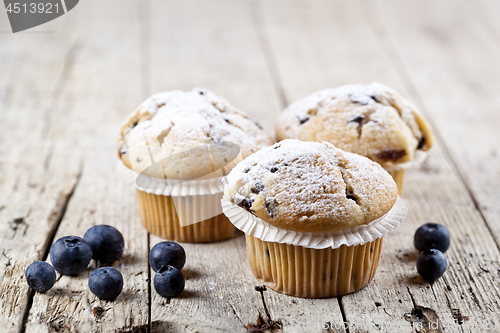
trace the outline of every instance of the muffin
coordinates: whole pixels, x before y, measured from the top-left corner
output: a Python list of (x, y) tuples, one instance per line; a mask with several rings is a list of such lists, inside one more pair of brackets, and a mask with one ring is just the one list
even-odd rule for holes
[(392, 89), (379, 83), (374, 83), (367, 85), (347, 85), (332, 89), (326, 89), (312, 94), (292, 104), (283, 111), (276, 126), (276, 136), (278, 141), (289, 138), (307, 141), (327, 141), (344, 150), (365, 156), (378, 163), (392, 175), (402, 193), (405, 171), (410, 166), (417, 163), (423, 159), (424, 153), (432, 147), (433, 141), (431, 130), (414, 105), (409, 102)]
[(234, 107), (229, 102), (205, 89), (197, 88), (189, 92), (175, 91), (158, 93), (150, 97), (140, 105), (136, 111), (130, 115), (121, 130), (117, 144), (118, 155), (122, 163), (133, 175), (142, 223), (149, 232), (160, 237), (182, 242), (213, 242), (233, 237), (240, 234), (222, 213), (220, 205), (223, 189), (221, 181), (223, 175), (231, 170), (237, 162), (274, 142), (255, 120)]
[(256, 278), (272, 289), (292, 296), (316, 298), (343, 295), (359, 290), (371, 281), (375, 273), (379, 260), (383, 236), (401, 223), (407, 212), (405, 204), (398, 196), (397, 186), (391, 176), (378, 164), (360, 155), (345, 152), (326, 142), (310, 142), (288, 139), (263, 149), (240, 162), (225, 178), (223, 210), (234, 225), (246, 234), (248, 260)]

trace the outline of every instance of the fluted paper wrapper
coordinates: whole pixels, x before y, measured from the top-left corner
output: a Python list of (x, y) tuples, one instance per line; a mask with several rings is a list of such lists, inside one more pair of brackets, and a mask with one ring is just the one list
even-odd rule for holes
[(122, 163), (118, 162), (117, 167), (118, 172), (122, 175), (123, 179), (127, 181), (131, 185), (135, 185), (136, 188), (144, 192), (158, 195), (177, 196), (196, 195), (215, 194), (223, 192), (223, 186), (222, 179), (224, 175), (222, 168), (210, 174), (205, 176), (201, 179), (184, 180), (172, 179), (163, 179), (139, 174), (123, 165)]
[(222, 181), (223, 171), (219, 170), (201, 179), (187, 180), (161, 179), (138, 174), (119, 163), (118, 171), (128, 183), (135, 186), (142, 223), (149, 232), (163, 238), (183, 242), (211, 242), (231, 238), (241, 234), (229, 221), (222, 211), (220, 204), (223, 194), (223, 186)]
[(366, 286), (373, 278), (378, 266), (382, 244), (382, 237), (362, 245), (350, 246), (343, 245), (338, 248), (315, 249), (281, 243), (263, 241), (250, 235), (246, 235), (247, 254), (250, 265), (255, 277), (263, 284), (276, 291), (289, 295), (298, 297), (319, 298), (339, 296), (354, 292)]
[(383, 236), (397, 227), (406, 218), (407, 210), (406, 204), (399, 196), (395, 205), (386, 215), (368, 224), (332, 233), (303, 233), (284, 230), (272, 226), (241, 208), (222, 198), (222, 205), (224, 213), (237, 228), (246, 234), (247, 254), (250, 265), (255, 277), (263, 284), (276, 291), (292, 296), (314, 298), (334, 297), (354, 292), (366, 286), (374, 277), (379, 261)]
[(380, 218), (371, 222), (366, 225), (362, 225), (332, 233), (314, 233), (298, 232), (281, 229), (271, 225), (240, 207), (223, 198), (221, 202), (223, 212), (235, 226), (246, 234), (267, 242), (273, 242), (298, 246), (315, 249), (334, 248), (338, 248), (343, 245), (350, 246), (361, 245), (375, 240), (384, 236), (384, 235), (398, 227), (405, 218), (408, 210), (405, 201), (399, 197), (390, 212)]

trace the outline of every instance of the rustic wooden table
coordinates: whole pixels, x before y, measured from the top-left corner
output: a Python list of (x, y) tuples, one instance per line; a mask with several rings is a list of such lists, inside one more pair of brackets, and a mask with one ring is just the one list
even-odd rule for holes
[[(187, 0), (179, 1), (85, 0), (69, 13), (52, 22), (24, 32), (11, 34), (4, 10), (0, 10), (0, 318), (1, 332), (241, 332), (260, 317), (282, 323), (283, 332), (398, 332), (427, 331), (420, 326), (430, 323), (435, 332), (500, 332), (500, 148), (500, 20), (500, 1), (424, 0), (401, 1), (283, 0)], [(376, 80), (395, 88), (419, 106), (432, 125), (437, 141), (425, 164), (408, 173), (404, 196), (410, 208), (405, 224), (385, 238), (380, 266), (373, 282), (363, 290), (347, 296), (328, 299), (304, 299), (285, 296), (271, 290), (259, 291), (246, 259), (244, 238), (206, 245), (183, 244), (189, 257), (185, 268), (186, 288), (181, 297), (169, 300), (159, 297), (151, 287), (151, 273), (147, 261), (148, 249), (160, 240), (146, 233), (140, 223), (133, 191), (116, 176), (115, 140), (123, 119), (144, 99), (156, 91), (207, 87), (258, 119), (271, 134), (279, 111), (291, 102), (317, 90), (349, 83), (368, 83)], [(87, 278), (95, 264), (75, 278), (61, 277), (46, 295), (30, 292), (23, 275), (30, 262), (46, 259), (53, 240), (66, 235), (82, 235), (92, 225), (106, 223), (120, 228), (126, 240), (126, 253), (114, 266), (124, 274), (125, 290), (114, 302), (100, 301), (88, 291)], [(415, 228), (430, 220), (447, 225), (453, 241), (447, 256), (450, 265), (444, 277), (431, 285), (417, 275), (412, 241)]]

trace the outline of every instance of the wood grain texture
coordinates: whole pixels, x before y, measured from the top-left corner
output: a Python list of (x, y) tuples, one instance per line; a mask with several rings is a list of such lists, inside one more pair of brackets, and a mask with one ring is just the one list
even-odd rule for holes
[[(196, 1), (177, 2), (153, 1), (151, 12), (151, 44), (167, 43), (170, 48), (153, 48), (151, 66), (152, 91), (176, 89), (190, 89), (196, 86), (206, 87), (225, 97), (233, 104), (257, 119), (267, 131), (274, 135), (274, 124), (282, 104), (279, 98), (279, 87), (273, 85), (273, 77), (269, 70), (270, 64), (263, 51), (262, 37), (256, 29), (259, 24), (256, 20), (254, 4), (250, 2), (218, 1), (207, 3)], [(173, 332), (196, 331), (204, 332), (223, 331), (244, 331), (248, 323), (256, 323), (259, 315), (267, 316), (264, 303), (272, 320), (280, 321), (287, 332), (303, 332), (309, 325), (321, 329), (326, 322), (343, 323), (337, 300), (311, 300), (292, 298), (270, 291), (257, 292), (254, 288), (260, 284), (253, 276), (247, 261), (244, 238), (240, 239), (206, 245), (184, 245), (188, 254), (186, 291), (202, 295), (202, 302), (193, 297), (173, 299), (168, 303), (153, 291), (151, 317), (152, 331), (165, 329)], [(190, 270), (196, 270), (196, 278), (191, 278)], [(151, 247), (157, 242), (158, 238), (152, 236)], [(224, 16), (223, 20), (213, 19)]]
[[(471, 330), (478, 331), (483, 327), (494, 329), (500, 323), (492, 313), (498, 309), (497, 296), (490, 295), (498, 292), (498, 288), (492, 289), (485, 287), (495, 283), (496, 273), (487, 275), (485, 271), (496, 272), (498, 251), (489, 231), (452, 162), (439, 139), (427, 162), (418, 170), (408, 172), (405, 197), (411, 212), (403, 225), (384, 239), (382, 260), (374, 282), (361, 291), (342, 298), (343, 309), (351, 325), (349, 331), (392, 331), (411, 330), (423, 319), (411, 314), (413, 309), (429, 308), (433, 319), (438, 318), (446, 327), (442, 327), (443, 331)], [(421, 106), (426, 96), (417, 92), (399, 65), (395, 63), (390, 44), (381, 37), (376, 14), (369, 4), (357, 4), (327, 1), (314, 4), (298, 1), (283, 11), (284, 3), (261, 1), (263, 16), (268, 28), (270, 39), (282, 79), (285, 94), (291, 102), (311, 92), (311, 87), (324, 88), (354, 82), (368, 83), (376, 80), (387, 84), (397, 89)], [(417, 276), (415, 269), (416, 254), (412, 244), (413, 234), (417, 227), (428, 221), (435, 221), (447, 225), (453, 234), (452, 247), (448, 253), (449, 267), (445, 277), (431, 286)], [(470, 226), (474, 226), (474, 234), (484, 241), (481, 246), (464, 247), (471, 235)], [(436, 85), (434, 89), (435, 97), (443, 103), (447, 98), (446, 91)], [(479, 257), (493, 265), (481, 273), (481, 269), (469, 263), (479, 261)], [(394, 28), (404, 25), (404, 17), (393, 10), (392, 15), (400, 18)], [(302, 51), (292, 52), (297, 46), (294, 38), (300, 34)], [(384, 15), (380, 21), (389, 21), (389, 6), (384, 3)], [(467, 316), (469, 320), (461, 319), (460, 315)], [(305, 85), (303, 77), (310, 78)], [(401, 10), (408, 5), (400, 4)], [(484, 312), (483, 307), (492, 309)], [(466, 126), (467, 122), (462, 121), (461, 125)], [(358, 20), (349, 19), (356, 16)]]
[(51, 290), (45, 294), (35, 294), (26, 325), (27, 332), (84, 332), (147, 331), (149, 319), (147, 257), (147, 235), (138, 218), (133, 185), (127, 183), (115, 172), (117, 160), (115, 149), (116, 137), (122, 122), (141, 98), (141, 80), (139, 46), (140, 21), (137, 12), (139, 3), (135, 1), (119, 1), (109, 2), (103, 7), (99, 1), (87, 1), (78, 6), (79, 13), (88, 19), (81, 20), (72, 51), (74, 59), (70, 61), (71, 71), (66, 74), (62, 99), (50, 112), (50, 126), (46, 133), (47, 139), (59, 143), (66, 151), (70, 151), (83, 162), (81, 177), (54, 238), (70, 235), (83, 236), (87, 229), (96, 224), (108, 224), (117, 227), (125, 237), (126, 249), (122, 257), (112, 265), (124, 275), (124, 288), (120, 296), (114, 301), (101, 301), (91, 293), (88, 287), (88, 277), (97, 264), (92, 262), (88, 269), (76, 276), (61, 276)]
[(153, 0), (151, 4), (150, 42), (151, 40), (150, 61), (151, 93), (172, 90), (190, 90), (198, 86), (208, 88), (216, 94), (223, 96), (233, 105), (256, 118), (268, 132), (274, 136), (273, 129), (280, 107), (277, 90), (272, 83), (272, 79), (255, 30), (251, 15), (251, 1), (241, 1), (220, 0), (208, 2), (190, 0), (186, 1), (169, 1)]
[[(53, 58), (39, 54), (39, 49), (49, 48), (52, 57), (64, 58), (70, 46), (66, 37), (75, 30), (71, 30), (56, 39), (47, 35), (23, 35), (16, 39), (9, 35), (1, 34), (2, 44), (2, 81), (9, 85), (3, 87), (0, 138), (2, 142), (0, 150), (0, 251), (1, 255), (0, 262), (0, 300), (3, 305), (0, 309), (0, 322), (4, 324), (2, 329), (7, 332), (21, 331), (23, 318), (29, 304), (31, 293), (24, 278), (24, 271), (29, 264), (45, 257), (51, 239), (73, 190), (77, 183), (81, 171), (79, 158), (49, 140), (45, 140), (42, 135), (46, 122), (46, 112), (61, 97), (58, 93), (58, 83), (65, 63), (55, 62)], [(22, 49), (24, 61), (18, 57)]]
[(500, 141), (500, 132), (496, 129), (500, 119), (499, 107), (500, 101), (496, 96), (500, 85), (500, 28), (497, 20), (492, 19), (500, 10), (497, 2), (484, 2), (474, 6), (460, 1), (458, 6), (454, 1), (410, 3), (403, 5), (395, 2), (380, 2), (371, 12), (378, 17), (380, 27), (385, 33), (384, 39), (391, 40), (395, 56), (399, 57), (403, 68), (411, 79), (412, 87), (420, 101), (432, 116), (433, 125), (437, 128), (461, 176), (472, 193), (476, 204), (485, 218), (498, 244), (500, 244), (500, 208), (498, 204), (500, 197), (500, 153), (497, 146)]
[[(248, 324), (256, 324), (259, 316), (280, 322), (284, 332), (344, 332), (343, 321), (349, 322), (349, 332), (421, 332), (419, 324), (440, 320), (439, 332), (497, 332), (500, 327), (500, 298), (499, 155), (498, 110), (500, 34), (498, 1), (436, 1), (248, 0), (232, 1), (86, 0), (65, 16), (23, 33), (12, 35), (4, 11), (0, 11), (0, 230), (0, 322), (4, 332), (246, 332)], [(280, 110), (287, 104), (317, 90), (349, 83), (368, 83), (375, 80), (393, 87), (419, 106), (430, 121), (438, 139), (425, 164), (407, 173), (404, 197), (411, 211), (401, 227), (385, 237), (380, 265), (373, 281), (359, 292), (339, 298), (309, 299), (290, 297), (259, 286), (248, 265), (244, 237), (211, 244), (183, 244), (187, 254), (185, 291), (177, 299), (164, 299), (155, 292), (151, 279), (154, 275), (147, 262), (148, 250), (161, 239), (147, 234), (140, 224), (134, 190), (115, 173), (116, 156), (114, 142), (122, 121), (143, 100), (154, 92), (200, 86), (209, 88), (255, 118), (272, 134)], [(88, 291), (87, 280), (96, 263), (76, 277), (58, 277), (55, 287), (45, 294), (31, 293), (24, 278), (24, 270), (32, 261), (44, 259), (53, 240), (66, 235), (82, 236), (90, 226), (104, 223), (116, 226), (125, 236), (126, 248), (123, 258), (113, 264), (124, 276), (125, 288), (115, 302), (100, 301)], [(449, 267), (444, 277), (430, 285), (417, 275), (415, 264), (417, 254), (412, 245), (415, 228), (428, 221), (443, 223), (449, 228), (453, 243), (447, 254)]]

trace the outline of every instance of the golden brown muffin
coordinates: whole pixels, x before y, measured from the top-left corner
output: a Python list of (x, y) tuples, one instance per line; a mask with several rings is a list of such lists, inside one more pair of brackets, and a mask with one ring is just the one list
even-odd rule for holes
[(307, 142), (296, 140), (285, 140), (263, 149), (242, 161), (229, 173), (224, 191), (225, 199), (246, 209), (261, 219), (278, 228), (295, 231), (320, 233), (337, 231), (368, 223), (386, 214), (394, 205), (398, 196), (396, 184), (388, 173), (378, 164), (360, 155), (345, 152), (326, 142)]
[(413, 105), (392, 89), (379, 83), (374, 83), (367, 85), (348, 85), (333, 89), (326, 89), (312, 94), (292, 104), (283, 111), (276, 126), (277, 141), (290, 138), (306, 141), (327, 141), (344, 150), (365, 156), (380, 164), (389, 171), (396, 170), (405, 163), (413, 160), (418, 151), (425, 151), (431, 148), (433, 143), (433, 138), (429, 127)]
[[(255, 120), (233, 106), (228, 101), (206, 89), (196, 88), (189, 92), (178, 91), (164, 92), (153, 95), (141, 104), (135, 112), (130, 115), (121, 130), (117, 144), (118, 154), (124, 165), (138, 173), (144, 170), (156, 162), (163, 161), (159, 168), (150, 168), (148, 175), (159, 178), (194, 179), (208, 174), (224, 166), (228, 172), (234, 165), (225, 166), (234, 159), (234, 146), (239, 146), (243, 159), (263, 147), (271, 145), (274, 141)], [(209, 148), (209, 144), (217, 148), (217, 154), (213, 154)], [(233, 143), (225, 146), (224, 143)]]
[(178, 91), (164, 92), (153, 95), (141, 104), (137, 110), (127, 119), (120, 132), (117, 145), (119, 157), (126, 167), (140, 174), (136, 179), (136, 191), (142, 223), (149, 232), (164, 238), (184, 242), (213, 242), (233, 237), (240, 234), (222, 213), (219, 202), (222, 198), (221, 167), (227, 172), (241, 159), (273, 143), (273, 139), (261, 128), (255, 120), (237, 109), (224, 99), (205, 89), (197, 88), (189, 92)]
[(342, 151), (328, 142), (308, 142), (292, 139), (287, 139), (259, 151), (239, 163), (225, 179), (223, 207), (231, 222), (246, 234), (248, 260), (255, 277), (262, 283), (275, 290), (292, 296), (317, 298), (343, 295), (359, 290), (371, 281), (377, 268), (380, 256), (383, 236), (400, 224), (406, 215), (404, 204), (398, 197), (398, 190), (392, 177), (378, 164), (363, 156)]

